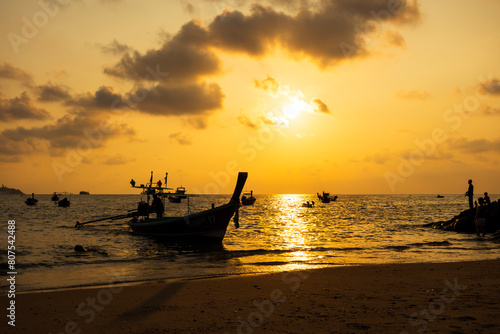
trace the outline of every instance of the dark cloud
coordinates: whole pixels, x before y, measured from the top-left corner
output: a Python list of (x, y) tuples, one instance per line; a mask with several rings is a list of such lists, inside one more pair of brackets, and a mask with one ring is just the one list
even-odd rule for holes
[(427, 91), (421, 91), (413, 90), (409, 91), (401, 90), (397, 92), (396, 93), (396, 94), (399, 98), (409, 100), (418, 100), (422, 101), (427, 99), (431, 96), (430, 95)]
[(482, 90), (484, 93), (488, 93), (494, 95), (500, 95), (500, 80), (495, 78), (492, 78), (480, 84), (480, 86)]
[(38, 95), (38, 101), (49, 102), (57, 102), (69, 100), (71, 96), (68, 88), (58, 84), (48, 83), (49, 84), (37, 86), (35, 89)]
[(9, 79), (23, 82), (24, 83), (28, 84), (32, 82), (32, 77), (26, 72), (9, 64), (10, 63), (3, 62), (3, 64), (0, 64), (0, 79), (4, 78), (5, 79)]
[(150, 72), (157, 68), (164, 73), (169, 73), (175, 81), (184, 80), (195, 80), (200, 77), (217, 74), (221, 71), (221, 62), (214, 52), (208, 48), (208, 32), (195, 21), (191, 21), (183, 26), (179, 32), (168, 41), (164, 43), (160, 49), (156, 50), (150, 50), (143, 55), (138, 52), (128, 53), (115, 66), (106, 68), (104, 71), (107, 75), (139, 81), (137, 80), (160, 81)]
[(50, 118), (50, 115), (45, 109), (37, 108), (33, 103), (27, 92), (23, 92), (20, 97), (16, 97), (12, 99), (4, 99), (0, 98), (0, 122), (8, 122), (16, 120), (28, 119), (37, 120), (44, 120)]
[(105, 53), (109, 53), (115, 55), (121, 55), (125, 53), (133, 51), (133, 49), (127, 45), (125, 44), (120, 43), (116, 40), (112, 40), (114, 41), (106, 45), (104, 45), (98, 44), (99, 48)]
[(138, 102), (137, 111), (155, 115), (175, 115), (179, 116), (186, 115), (199, 115), (208, 114), (215, 110), (222, 108), (222, 103), (225, 97), (220, 86), (215, 83), (208, 83), (200, 83), (176, 87), (172, 87), (168, 85), (158, 85), (149, 90), (144, 90), (139, 94), (145, 97), (142, 101)]
[[(256, 57), (262, 57), (280, 47), (288, 52), (294, 58), (309, 57), (321, 66), (329, 66), (345, 58), (352, 58), (368, 54), (365, 44), (367, 38), (383, 38), (384, 24), (397, 25), (419, 21), (420, 13), (418, 3), (414, 1), (356, 0), (326, 0), (311, 8), (303, 7), (294, 15), (276, 11), (275, 8), (254, 4), (249, 14), (236, 10), (223, 12), (204, 28), (199, 21), (194, 20), (184, 25), (172, 38), (168, 40), (157, 50), (150, 50), (144, 54), (138, 52), (128, 53), (115, 65), (105, 69), (105, 73), (112, 76), (134, 80), (157, 80), (150, 74), (150, 69), (159, 67), (162, 71), (171, 73), (173, 80), (195, 80), (221, 72), (221, 61), (214, 51), (214, 47), (230, 52), (238, 52)], [(401, 48), (405, 40), (396, 32), (392, 31), (392, 43)]]
[[(261, 56), (273, 51), (276, 46), (280, 46), (289, 52), (295, 57), (306, 56), (311, 58), (322, 66), (328, 66), (346, 57), (351, 58), (366, 54), (365, 40), (383, 29), (382, 25), (388, 23), (395, 25), (416, 22), (421, 15), (416, 1), (400, 1), (401, 6), (392, 8), (386, 0), (331, 0), (322, 2), (322, 6), (316, 10), (303, 8), (294, 16), (279, 12), (272, 8), (259, 5), (253, 5), (250, 16), (238, 11), (226, 12), (218, 16), (208, 27), (212, 44), (226, 50), (245, 53), (252, 56)], [(400, 39), (397, 44), (401, 45)]]
[(78, 107), (82, 108), (87, 109), (111, 110), (118, 102), (123, 100), (124, 98), (121, 94), (115, 93), (113, 88), (108, 86), (102, 86), (94, 93), (89, 93), (66, 100), (65, 104), (69, 106)]
[(182, 132), (179, 132), (169, 135), (169, 138), (171, 142), (173, 142), (177, 143), (181, 145), (192, 145), (192, 140), (190, 136), (185, 134), (180, 133)]
[(135, 135), (135, 131), (125, 124), (114, 121), (104, 113), (99, 114), (90, 112), (86, 110), (80, 110), (71, 114), (67, 114), (54, 122), (43, 126), (29, 128), (22, 126), (0, 132), (0, 161), (18, 161), (23, 156), (37, 153), (47, 153), (53, 156), (63, 156), (70, 149), (88, 153), (94, 149), (104, 145), (109, 140), (118, 137), (124, 137), (133, 138)]

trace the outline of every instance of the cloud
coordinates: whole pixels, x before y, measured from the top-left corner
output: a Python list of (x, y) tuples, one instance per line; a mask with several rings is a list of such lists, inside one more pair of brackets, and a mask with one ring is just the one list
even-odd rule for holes
[(44, 109), (38, 108), (32, 103), (32, 101), (27, 92), (23, 92), (20, 97), (16, 97), (12, 99), (4, 99), (0, 98), (0, 122), (8, 122), (16, 120), (28, 119), (37, 120), (45, 120), (50, 118), (50, 114)]
[(243, 125), (251, 129), (256, 130), (260, 128), (259, 124), (258, 124), (251, 120), (250, 119), (248, 116), (243, 113), (241, 113), (238, 117), (238, 121)]
[(175, 142), (181, 145), (192, 145), (192, 142), (193, 144), (191, 137), (188, 135), (180, 133), (182, 132), (179, 132), (169, 135), (169, 138), (171, 142)]
[(115, 154), (117, 155), (107, 158), (103, 163), (103, 164), (108, 165), (122, 165), (126, 164), (130, 162), (136, 161), (136, 159), (132, 158), (128, 158), (123, 156), (120, 154)]
[(163, 72), (167, 72), (176, 80), (195, 80), (203, 76), (214, 75), (221, 72), (221, 61), (213, 51), (208, 48), (208, 32), (196, 21), (191, 21), (183, 26), (177, 34), (167, 41), (157, 50), (150, 50), (143, 55), (138, 52), (128, 53), (115, 65), (111, 67), (105, 68), (104, 72), (109, 75), (121, 78), (133, 80), (144, 80), (153, 81), (158, 80), (151, 74), (151, 70), (158, 68)]
[(500, 138), (494, 139), (478, 139), (456, 138), (452, 138), (447, 141), (447, 145), (452, 149), (457, 150), (460, 152), (468, 154), (489, 153), (500, 153)]
[[(266, 79), (262, 80), (254, 79), (254, 84), (257, 89), (262, 89), (269, 95), (276, 99), (282, 99), (281, 103), (283, 106), (282, 112), (271, 115), (267, 115), (265, 118), (269, 121), (280, 123), (280, 119), (287, 118), (294, 118), (301, 112), (327, 114), (331, 114), (329, 107), (320, 98), (313, 98), (310, 102), (306, 102), (304, 94), (299, 90), (293, 90), (288, 86), (282, 85), (274, 78), (269, 75), (267, 75)], [(283, 123), (287, 124), (287, 120)]]
[(89, 109), (111, 109), (117, 102), (122, 100), (123, 98), (122, 94), (115, 93), (113, 87), (107, 86), (102, 86), (94, 93), (89, 93), (76, 97), (71, 98), (65, 102), (66, 105), (71, 106), (79, 107)]
[(114, 41), (106, 45), (97, 44), (100, 49), (105, 53), (109, 53), (115, 55), (121, 55), (134, 50), (126, 44), (119, 43), (117, 40), (112, 40)]
[[(261, 5), (253, 5), (250, 14), (246, 15), (239, 11), (225, 12), (217, 17), (209, 24), (208, 29), (211, 40), (211, 44), (227, 51), (244, 53), (256, 57), (261, 57), (280, 47), (287, 51), (295, 58), (309, 57), (322, 67), (329, 66), (346, 58), (354, 58), (368, 54), (366, 42), (384, 30), (384, 24), (390, 24), (397, 26), (407, 23), (413, 23), (418, 21), (421, 16), (417, 1), (401, 1), (402, 6), (395, 8), (391, 8), (387, 1), (377, 0), (363, 1), (331, 0), (321, 2), (321, 6), (313, 9), (302, 7), (296, 15), (289, 15)], [(402, 42), (399, 37), (395, 46), (401, 46)]]
[(95, 148), (101, 147), (109, 140), (113, 138), (122, 137), (133, 138), (136, 132), (127, 125), (113, 121), (108, 117), (92, 117), (86, 112), (80, 112), (75, 115), (71, 115), (67, 114), (53, 123), (38, 127), (19, 127), (5, 130), (0, 133), (0, 160), (7, 161), (20, 161), (21, 157), (37, 153), (47, 153), (53, 156), (62, 156), (68, 149), (81, 151), (86, 155)]
[(492, 78), (482, 83), (480, 83), (480, 87), (484, 93), (488, 93), (494, 95), (500, 95), (500, 80), (496, 78)]
[(36, 86), (35, 90), (38, 95), (37, 101), (50, 102), (56, 102), (70, 100), (71, 96), (68, 88), (61, 85), (55, 84), (49, 82), (48, 84), (44, 85)]
[(273, 95), (277, 95), (280, 86), (276, 80), (269, 75), (267, 75), (267, 78), (263, 80), (254, 79), (254, 84), (256, 88), (261, 89), (267, 92), (268, 94)]
[(430, 95), (427, 91), (423, 91), (411, 90), (409, 91), (401, 90), (397, 92), (396, 93), (396, 94), (399, 98), (407, 100), (418, 100), (422, 101), (427, 99), (431, 96)]
[(388, 153), (374, 153), (376, 154), (369, 155), (365, 157), (361, 162), (374, 163), (381, 165), (382, 165), (389, 161), (393, 159), (394, 157), (392, 154)]
[(222, 108), (222, 104), (225, 97), (221, 87), (216, 83), (211, 83), (204, 82), (194, 84), (175, 87), (160, 84), (142, 92), (145, 97), (143, 101), (139, 101), (137, 109), (141, 112), (156, 115), (172, 116), (195, 115), (206, 115), (218, 109)]
[(0, 79), (8, 79), (22, 82), (28, 84), (29, 84), (33, 81), (31, 75), (30, 75), (26, 72), (9, 64), (10, 63), (3, 62), (3, 64), (0, 64)]
[(385, 39), (388, 44), (397, 47), (401, 49), (406, 49), (406, 42), (404, 38), (399, 32), (395, 31), (386, 31), (385, 34)]
[(329, 108), (321, 99), (315, 98), (314, 98), (311, 103), (314, 106), (313, 109), (315, 112), (329, 114), (331, 113)]
[[(419, 21), (420, 11), (417, 1), (400, 1), (398, 6), (384, 0), (325, 0), (312, 7), (303, 7), (294, 15), (276, 11), (274, 8), (255, 4), (251, 7), (250, 13), (246, 14), (238, 10), (226, 11), (216, 17), (205, 27), (196, 19), (185, 24), (172, 38), (167, 40), (159, 49), (152, 49), (143, 54), (136, 51), (126, 53), (118, 63), (103, 70), (107, 75), (133, 80), (155, 80), (147, 70), (158, 67), (163, 71), (168, 71), (175, 80), (194, 80), (221, 73), (221, 59), (216, 55), (214, 48), (229, 52), (238, 52), (253, 57), (263, 57), (281, 47), (294, 58), (309, 58), (322, 67), (330, 66), (346, 58), (354, 58), (367, 55), (366, 40), (371, 39), (383, 38), (386, 24), (395, 26)], [(404, 41), (397, 32), (391, 31), (393, 45), (401, 47)]]
[(494, 115), (500, 115), (500, 108), (496, 108), (489, 105), (484, 105), (484, 104), (480, 106), (479, 110), (481, 114), (489, 116)]

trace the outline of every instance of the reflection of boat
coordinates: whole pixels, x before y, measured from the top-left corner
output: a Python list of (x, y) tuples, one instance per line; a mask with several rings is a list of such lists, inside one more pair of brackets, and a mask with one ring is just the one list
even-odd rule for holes
[(25, 202), (26, 204), (30, 206), (37, 205), (38, 200), (34, 198), (34, 193), (32, 193), (32, 197), (31, 198), (27, 198)]
[(59, 201), (59, 197), (57, 193), (55, 191), (51, 199), (51, 200), (55, 202)]
[(314, 207), (314, 203), (315, 204), (313, 200), (312, 203), (308, 202), (304, 203), (302, 203), (302, 207), (305, 207), (310, 208)]
[(168, 198), (169, 202), (174, 203), (181, 203), (181, 200), (187, 198), (187, 197), (185, 194), (186, 190), (183, 186), (177, 188), (175, 193), (168, 196)]
[(70, 202), (65, 196), (65, 198), (59, 201), (58, 202), (58, 206), (61, 207), (68, 207), (70, 206)]
[(324, 203), (330, 203), (332, 201), (337, 201), (335, 200), (339, 197), (337, 196), (331, 197), (329, 193), (325, 193), (324, 190), (321, 196), (318, 192), (317, 194), (318, 198)]
[(443, 198), (445, 197), (441, 195), (437, 195), (437, 198)]
[[(162, 238), (172, 239), (176, 241), (183, 239), (193, 241), (213, 241), (222, 242), (229, 222), (235, 213), (235, 223), (238, 227), (237, 221), (238, 217), (239, 198), (247, 178), (248, 174), (239, 172), (238, 179), (233, 195), (228, 203), (211, 209), (192, 214), (182, 217), (149, 218), (149, 210), (142, 210), (141, 214), (132, 219), (129, 224), (134, 233)], [(188, 211), (189, 209), (189, 198), (191, 195), (184, 194), (188, 200)], [(163, 190), (157, 188), (161, 195)]]
[[(244, 193), (241, 199), (242, 206), (243, 205), (253, 205), (255, 203), (256, 199), (257, 198), (253, 197), (253, 191), (250, 191), (250, 193)], [(246, 196), (249, 195), (249, 197)]]

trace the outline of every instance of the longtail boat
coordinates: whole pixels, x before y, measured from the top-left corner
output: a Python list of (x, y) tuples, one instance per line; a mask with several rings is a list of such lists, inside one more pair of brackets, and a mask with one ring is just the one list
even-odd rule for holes
[[(233, 194), (229, 202), (226, 204), (193, 214), (189, 213), (185, 216), (181, 217), (172, 217), (150, 218), (149, 195), (148, 196), (148, 203), (142, 203), (143, 209), (139, 206), (138, 212), (128, 224), (134, 233), (144, 235), (175, 240), (208, 241), (222, 242), (231, 218), (235, 216), (235, 224), (238, 228), (238, 209), (240, 205), (239, 195), (240, 196), (248, 176), (247, 172), (239, 172), (238, 179)], [(145, 185), (136, 186), (133, 184), (134, 188), (148, 189), (147, 194), (153, 189), (157, 190), (157, 195), (163, 196), (167, 195), (171, 197), (172, 193), (162, 193), (162, 187), (153, 187), (151, 182), (149, 186)], [(181, 194), (187, 196), (188, 202), (191, 195), (185, 194)]]
[(244, 193), (244, 194), (241, 199), (242, 205), (248, 206), (246, 205), (252, 205), (255, 203), (256, 199), (257, 198), (253, 197), (253, 191), (249, 192), (251, 193)]

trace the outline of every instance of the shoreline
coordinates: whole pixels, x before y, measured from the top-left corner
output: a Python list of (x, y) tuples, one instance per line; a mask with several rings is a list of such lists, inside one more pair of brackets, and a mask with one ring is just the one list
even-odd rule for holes
[[(220, 279), (232, 277), (240, 277), (257, 275), (261, 275), (281, 273), (287, 271), (306, 271), (322, 269), (345, 267), (371, 266), (392, 265), (419, 264), (432, 264), (455, 263), (462, 263), (482, 261), (488, 261), (500, 259), (499, 257), (495, 259), (493, 258), (480, 260), (474, 259), (468, 260), (446, 261), (412, 262), (403, 262), (365, 263), (361, 262), (355, 263), (347, 263), (337, 264), (329, 263), (309, 265), (309, 268), (291, 269), (287, 269), (271, 271), (267, 270), (242, 273), (228, 273), (173, 277), (163, 278), (147, 278), (140, 280), (123, 280), (115, 282), (108, 280), (109, 283), (100, 282), (92, 284), (63, 286), (56, 287), (38, 288), (23, 290), (18, 290), (17, 294), (25, 294), (51, 292), (74, 290), (99, 288), (106, 287), (110, 284), (119, 284), (125, 286), (147, 285), (155, 283), (161, 284), (176, 281), (194, 281), (208, 279)], [(0, 297), (4, 296), (3, 291), (0, 291)], [(17, 276), (22, 277), (22, 273)]]
[[(464, 262), (381, 264), (341, 266), (304, 270), (203, 278), (167, 280), (120, 284), (38, 292), (23, 292), (16, 295), (17, 314), (15, 327), (8, 326), (8, 333), (50, 332), (55, 333), (97, 333), (103, 331), (110, 333), (191, 333), (195, 331), (226, 333), (338, 332), (365, 333), (375, 331), (417, 333), (421, 329), (442, 332), (471, 332), (480, 328), (487, 333), (500, 332), (500, 319), (496, 316), (500, 310), (500, 284), (498, 280), (500, 273), (500, 259)], [(6, 295), (1, 295), (2, 305), (7, 305)], [(5, 315), (1, 327), (8, 325)]]

